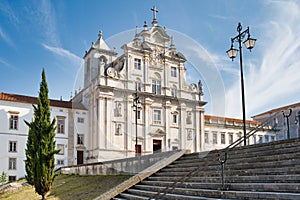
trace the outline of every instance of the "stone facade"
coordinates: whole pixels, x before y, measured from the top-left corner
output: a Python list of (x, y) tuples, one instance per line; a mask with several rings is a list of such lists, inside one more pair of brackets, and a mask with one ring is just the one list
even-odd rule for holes
[[(28, 134), (28, 127), (23, 120), (30, 122), (33, 118), (33, 108), (32, 104), (37, 105), (37, 98), (21, 95), (2, 93), (1, 91), (0, 96), (0, 120), (1, 124), (0, 129), (0, 139), (1, 143), (0, 148), (0, 174), (4, 171), (7, 175), (9, 180), (14, 180), (25, 177), (25, 152)], [(84, 142), (87, 130), (85, 123), (88, 121), (86, 109), (82, 105), (74, 104), (68, 101), (50, 100), (51, 119), (56, 118), (56, 148), (61, 150), (60, 154), (55, 155), (56, 168), (64, 166), (77, 164), (77, 156), (76, 152), (78, 147), (85, 148), (85, 143), (78, 145), (73, 144), (78, 144), (77, 138), (78, 134), (82, 134)], [(78, 123), (78, 118), (80, 118), (82, 123)]]
[[(271, 126), (275, 128), (279, 131), (278, 135), (280, 140), (290, 138), (295, 138), (300, 137), (300, 103), (296, 103), (292, 104), (273, 109), (270, 110), (256, 115), (252, 117), (253, 119), (261, 122), (268, 121)], [(288, 128), (289, 130), (289, 138), (288, 135)], [(290, 123), (287, 123), (287, 117), (288, 118), (288, 122)]]
[[(154, 153), (156, 151), (167, 151), (177, 149), (188, 149), (192, 152), (201, 151), (201, 139), (204, 132), (204, 104), (201, 82), (197, 85), (187, 83), (186, 78), (185, 58), (183, 54), (176, 50), (172, 37), (168, 35), (166, 30), (158, 25), (156, 19), (153, 19), (151, 28), (145, 23), (141, 31), (136, 30), (133, 40), (122, 46), (123, 54), (117, 57), (117, 53), (109, 48), (103, 39), (101, 31), (98, 39), (85, 54), (83, 101), (89, 112), (89, 123), (87, 151), (86, 158), (88, 162), (104, 161), (135, 156), (136, 142), (138, 150), (142, 155)], [(141, 107), (136, 114), (133, 107), (137, 94)], [(135, 116), (139, 117), (136, 124)]]
[[(241, 137), (243, 137), (243, 121), (240, 119), (224, 117), (205, 115), (205, 124), (204, 139), (202, 144), (202, 149), (206, 151), (225, 148), (237, 140)], [(278, 130), (274, 129), (270, 126), (264, 126), (258, 129), (256, 133), (252, 136), (247, 139), (247, 145), (269, 142), (278, 140)], [(248, 133), (252, 130), (261, 125), (261, 122), (253, 120), (246, 120), (246, 132)]]

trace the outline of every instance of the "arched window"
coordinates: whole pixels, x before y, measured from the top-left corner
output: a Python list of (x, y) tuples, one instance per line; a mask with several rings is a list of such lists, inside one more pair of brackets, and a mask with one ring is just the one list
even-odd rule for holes
[(161, 94), (161, 78), (159, 74), (157, 73), (155, 73), (155, 76), (152, 80), (152, 93), (157, 94)]
[(142, 91), (142, 84), (141, 79), (137, 78), (135, 83), (135, 87), (136, 91)]

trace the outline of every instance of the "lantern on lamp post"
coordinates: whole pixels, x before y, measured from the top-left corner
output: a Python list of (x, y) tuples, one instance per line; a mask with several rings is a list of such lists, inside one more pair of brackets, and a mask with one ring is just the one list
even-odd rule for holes
[[(241, 80), (242, 104), (243, 118), (243, 122), (244, 142), (245, 147), (246, 145), (246, 116), (245, 105), (244, 82), (243, 71), (242, 52), (242, 42), (244, 43), (247, 49), (251, 50), (254, 46), (256, 41), (256, 39), (251, 38), (250, 35), (249, 27), (247, 27), (247, 29), (243, 31), (242, 32), (242, 27), (241, 23), (238, 23), (237, 32), (238, 30), (238, 35), (233, 38), (231, 38), (231, 48), (227, 51), (226, 52), (228, 55), (230, 59), (234, 60), (234, 59), (237, 55), (237, 54), (239, 50), (240, 58), (240, 64)], [(235, 49), (234, 46), (234, 42), (238, 42), (239, 48), (240, 49)], [(244, 39), (247, 34), (247, 39), (243, 42), (243, 38)]]

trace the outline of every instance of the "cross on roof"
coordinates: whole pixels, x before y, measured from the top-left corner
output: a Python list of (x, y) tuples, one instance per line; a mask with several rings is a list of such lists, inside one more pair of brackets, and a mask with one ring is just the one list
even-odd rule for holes
[(153, 20), (156, 20), (156, 14), (158, 11), (156, 7), (157, 6), (153, 6), (153, 8), (151, 8), (151, 11), (153, 11)]

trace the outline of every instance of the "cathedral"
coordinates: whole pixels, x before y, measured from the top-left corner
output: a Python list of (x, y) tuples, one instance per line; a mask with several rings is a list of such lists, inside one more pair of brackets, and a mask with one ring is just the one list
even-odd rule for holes
[(177, 50), (172, 36), (167, 33), (166, 29), (158, 25), (156, 8), (152, 7), (153, 19), (150, 27), (145, 20), (142, 30), (136, 29), (131, 41), (121, 47), (123, 51), (122, 55), (118, 55), (116, 51), (109, 48), (104, 39), (102, 32), (99, 33), (97, 41), (92, 43), (91, 48), (84, 54), (84, 89), (73, 99), (82, 102), (88, 110), (88, 116), (89, 120), (85, 154), (84, 156), (87, 163), (111, 160), (149, 154), (157, 152), (181, 149), (187, 149), (191, 152), (200, 151), (203, 144), (204, 126), (204, 104), (201, 80), (196, 84), (188, 84), (186, 78), (185, 56)]

